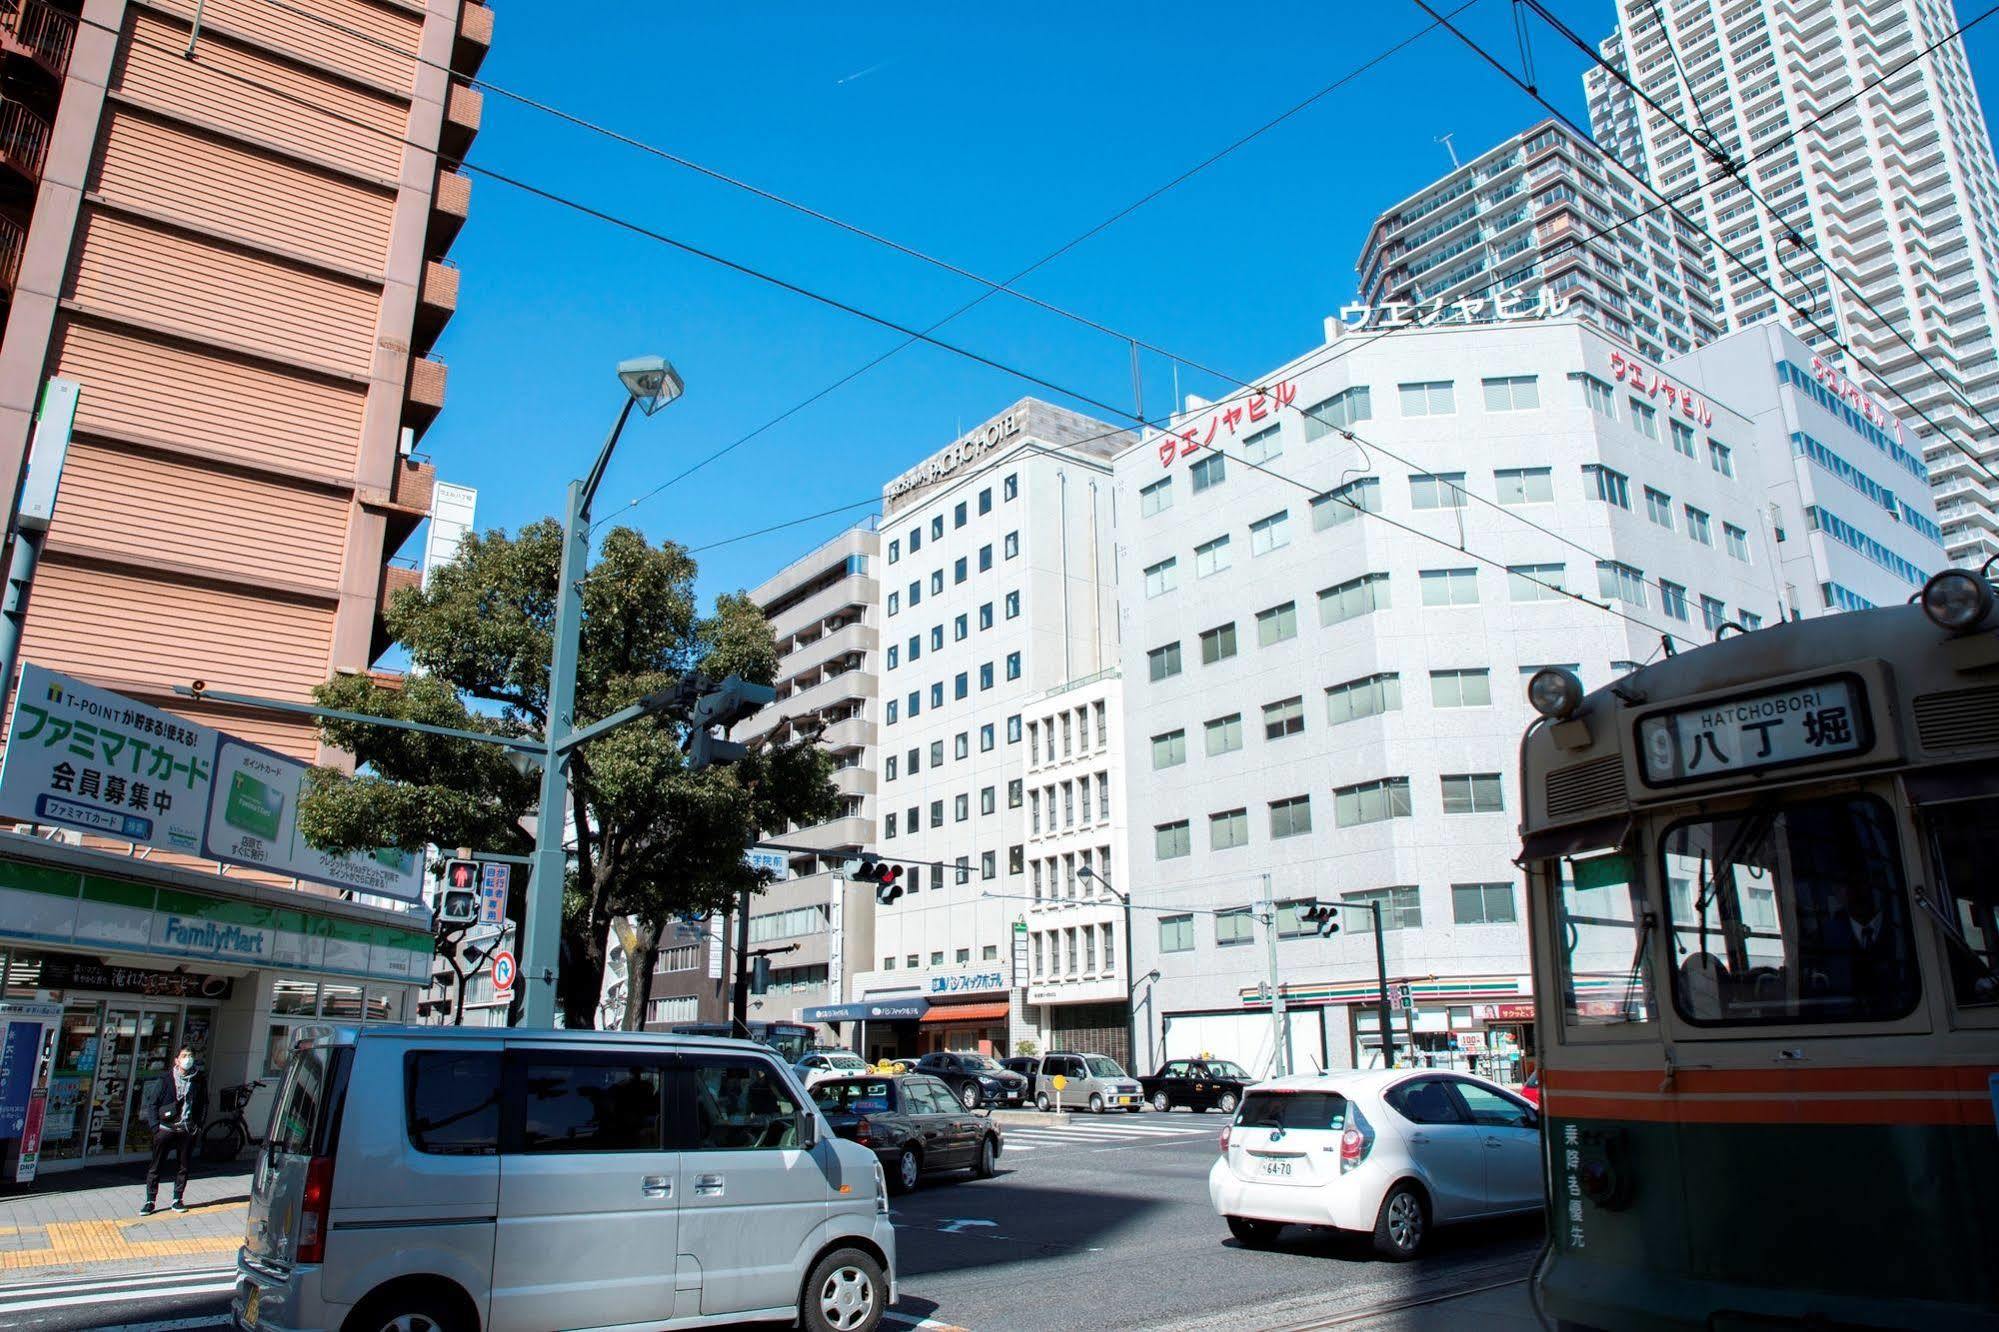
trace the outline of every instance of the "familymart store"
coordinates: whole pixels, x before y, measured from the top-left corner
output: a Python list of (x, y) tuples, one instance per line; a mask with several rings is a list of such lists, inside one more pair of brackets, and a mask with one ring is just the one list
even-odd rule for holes
[(405, 1021), (416, 990), (428, 980), (432, 948), (426, 917), (14, 833), (0, 833), (0, 1187), (15, 1188), (32, 1178), (82, 1164), (142, 1160), (152, 1139), (140, 1113), (147, 1090), (166, 1072), (178, 1047), (192, 1046), (207, 1071), (213, 1116), (221, 1088), (272, 1078), (246, 1110), (253, 1133), (260, 1133), (294, 1033), (306, 1025)]

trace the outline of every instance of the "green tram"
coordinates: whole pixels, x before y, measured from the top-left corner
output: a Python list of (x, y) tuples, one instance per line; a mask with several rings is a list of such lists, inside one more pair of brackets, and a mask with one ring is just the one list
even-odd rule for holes
[(1532, 1282), (1541, 1311), (1562, 1329), (1999, 1328), (1999, 608), (1985, 578), (1955, 569), (1935, 576), (1913, 604), (1777, 625), (1663, 659), (1587, 696), (1568, 672), (1543, 670), (1528, 685), (1538, 719), (1522, 738), (1523, 841), (1543, 1089), (1549, 1238)]

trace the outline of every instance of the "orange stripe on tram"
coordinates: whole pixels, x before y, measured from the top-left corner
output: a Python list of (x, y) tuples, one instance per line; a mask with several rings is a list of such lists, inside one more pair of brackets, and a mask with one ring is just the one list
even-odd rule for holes
[(1945, 1094), (1904, 1099), (1847, 1097), (1770, 1099), (1755, 1097), (1696, 1098), (1673, 1095), (1646, 1097), (1592, 1095), (1572, 1092), (1548, 1094), (1544, 1099), (1549, 1116), (1666, 1123), (1877, 1125), (1987, 1125), (1992, 1115), (1989, 1098), (1983, 1095)]
[[(1990, 1074), (1999, 1073), (1999, 1067), (1878, 1066), (1874, 1067), (1743, 1069), (1681, 1069), (1672, 1075), (1670, 1091), (1685, 1094), (1798, 1094), (1852, 1092), (1884, 1093), (1907, 1092), (1984, 1093)], [(1543, 1066), (1543, 1086), (1551, 1090), (1578, 1093), (1659, 1093), (1668, 1075), (1663, 1068), (1636, 1070), (1592, 1070), (1550, 1069)]]

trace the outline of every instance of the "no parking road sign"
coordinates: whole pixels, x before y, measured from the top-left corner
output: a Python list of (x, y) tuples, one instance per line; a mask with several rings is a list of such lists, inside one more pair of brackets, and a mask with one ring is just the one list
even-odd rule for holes
[(494, 953), (492, 961), (492, 974), (496, 997), (505, 998), (509, 996), (516, 977), (517, 967), (516, 959), (513, 953), (507, 950), (501, 950)]

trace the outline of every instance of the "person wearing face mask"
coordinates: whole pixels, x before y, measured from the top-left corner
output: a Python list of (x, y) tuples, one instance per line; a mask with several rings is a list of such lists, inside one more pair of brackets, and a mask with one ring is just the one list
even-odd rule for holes
[(168, 1075), (152, 1085), (145, 1107), (145, 1118), (154, 1130), (151, 1161), (145, 1180), (145, 1198), (139, 1213), (145, 1215), (154, 1212), (159, 1178), (169, 1153), (176, 1157), (171, 1211), (184, 1212), (188, 1209), (183, 1200), (192, 1153), (205, 1112), (206, 1100), (205, 1078), (196, 1070), (196, 1056), (190, 1048), (182, 1047)]

